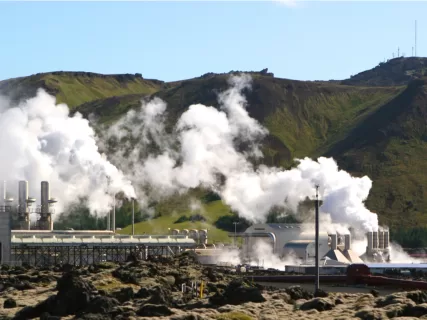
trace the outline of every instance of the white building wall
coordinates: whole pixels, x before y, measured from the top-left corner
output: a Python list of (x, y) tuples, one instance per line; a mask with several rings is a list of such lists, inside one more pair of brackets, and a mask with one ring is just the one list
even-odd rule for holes
[[(257, 233), (271, 233), (275, 235), (276, 241), (274, 248), (274, 253), (279, 256), (283, 256), (286, 243), (296, 240), (310, 240), (315, 241), (315, 236), (314, 227), (312, 232), (306, 228), (302, 228), (302, 225), (298, 224), (256, 224), (248, 228), (245, 232), (246, 234)], [(273, 247), (273, 240), (268, 237), (247, 237), (243, 246), (243, 254), (246, 258), (249, 255), (253, 254), (253, 248), (257, 242), (261, 240), (266, 241)], [(319, 234), (319, 258), (323, 257), (329, 250), (328, 242), (329, 238), (328, 233), (321, 231)]]

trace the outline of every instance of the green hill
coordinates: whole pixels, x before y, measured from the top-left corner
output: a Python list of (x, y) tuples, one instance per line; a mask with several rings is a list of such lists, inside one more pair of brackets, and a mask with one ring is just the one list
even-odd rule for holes
[[(265, 155), (263, 162), (269, 165), (289, 167), (295, 157), (333, 156), (341, 167), (356, 175), (369, 175), (373, 181), (373, 188), (367, 202), (368, 208), (378, 213), (381, 222), (396, 228), (427, 227), (427, 85), (423, 77), (426, 58), (398, 58), (343, 81), (323, 81), (307, 82), (276, 78), (265, 72), (252, 72), (253, 81), (252, 90), (245, 92), (248, 102), (248, 113), (268, 128), (269, 134), (262, 143)], [(228, 74), (207, 74), (197, 78), (169, 83), (144, 79), (138, 75), (108, 76), (81, 73), (59, 73), (43, 74), (0, 82), (0, 90), (12, 91), (16, 98), (33, 91), (39, 86), (56, 95), (59, 101), (68, 103), (72, 108), (86, 116), (93, 114), (98, 115), (102, 123), (108, 125), (130, 109), (140, 107), (140, 99), (148, 95), (160, 97), (168, 103), (168, 125), (173, 126), (176, 120), (191, 104), (200, 103), (217, 106), (217, 92), (226, 89)], [(201, 202), (206, 221), (175, 223), (180, 216), (190, 216), (188, 198), (178, 197), (171, 202), (159, 203), (154, 205), (157, 218), (136, 224), (137, 233), (165, 232), (168, 228), (209, 228), (215, 241), (224, 241), (231, 220), (237, 218), (218, 200)], [(203, 191), (196, 191), (196, 198), (203, 198)], [(226, 220), (228, 227), (217, 222)], [(130, 232), (130, 227), (126, 227), (121, 232)]]
[(99, 99), (130, 94), (138, 94), (149, 95), (159, 90), (164, 86), (164, 82), (156, 80), (149, 80), (145, 79), (139, 74), (107, 75), (85, 72), (60, 72), (41, 73), (26, 77), (17, 78), (6, 80), (0, 82), (0, 93), (6, 93), (14, 100), (26, 98), (34, 96), (38, 88), (42, 88), (52, 95), (56, 96), (58, 103), (65, 102), (72, 109), (83, 103)]

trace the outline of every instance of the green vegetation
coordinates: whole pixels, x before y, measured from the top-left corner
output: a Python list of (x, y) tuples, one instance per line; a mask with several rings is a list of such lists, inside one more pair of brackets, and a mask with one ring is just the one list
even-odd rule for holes
[[(221, 200), (217, 200), (201, 205), (200, 209), (192, 212), (188, 206), (186, 210), (178, 212), (171, 209), (170, 214), (162, 215), (150, 220), (141, 222), (135, 224), (135, 234), (164, 234), (169, 232), (169, 230), (176, 229), (182, 230), (183, 229), (208, 229), (208, 237), (215, 242), (229, 242), (228, 232), (220, 229), (215, 226), (216, 221), (222, 217), (227, 216), (233, 217), (233, 215), (228, 207), (223, 204)], [(178, 223), (175, 223), (179, 218), (185, 215), (189, 216), (196, 213), (203, 214), (207, 221), (186, 221)], [(131, 224), (119, 232), (123, 234), (131, 234)]]
[(254, 318), (244, 313), (238, 311), (235, 311), (231, 312), (223, 313), (219, 315), (218, 315), (217, 319), (220, 320), (253, 320)]
[(57, 103), (65, 103), (69, 106), (71, 110), (78, 106), (87, 102), (110, 97), (132, 94), (136, 94), (149, 95), (156, 92), (161, 88), (163, 83), (159, 81), (143, 79), (141, 75), (104, 75), (82, 72), (54, 72), (50, 73), (39, 74), (23, 78), (18, 78), (0, 82), (0, 91), (9, 94), (12, 98), (33, 96), (38, 88), (42, 88), (57, 98)]
[[(368, 175), (373, 181), (373, 188), (366, 203), (369, 209), (379, 214), (380, 222), (392, 228), (391, 238), (401, 241), (405, 246), (426, 245), (423, 240), (415, 241), (427, 226), (427, 82), (423, 77), (427, 69), (427, 58), (397, 58), (344, 81), (316, 82), (305, 82), (274, 78), (273, 76), (254, 73), (252, 89), (245, 92), (248, 102), (248, 113), (268, 128), (269, 134), (263, 142), (264, 164), (290, 168), (295, 157), (333, 156), (341, 167), (357, 176)], [(99, 116), (101, 124), (108, 125), (130, 109), (139, 107), (141, 99), (148, 95), (160, 97), (168, 103), (168, 129), (172, 128), (178, 118), (191, 104), (200, 103), (217, 106), (217, 92), (227, 89), (227, 74), (208, 74), (198, 78), (170, 83), (144, 79), (137, 75), (102, 75), (66, 72), (42, 74), (0, 82), (0, 92), (9, 92), (14, 98), (32, 95), (39, 86), (55, 95), (59, 102), (66, 102), (74, 111), (78, 111), (87, 116), (92, 113)], [(211, 239), (224, 242), (237, 217), (218, 199), (200, 190), (193, 190), (190, 195), (174, 197), (149, 206), (154, 213), (154, 219), (147, 219), (149, 212), (137, 212), (136, 233), (164, 233), (170, 228), (208, 228)], [(104, 220), (91, 217), (86, 213), (80, 214), (74, 213), (57, 223), (65, 225), (100, 227)], [(117, 212), (117, 227), (125, 227), (121, 232), (129, 234), (130, 212), (129, 203)], [(190, 211), (189, 199), (198, 199), (201, 203), (201, 211)], [(206, 221), (193, 218), (203, 214)], [(240, 226), (246, 226), (242, 220)]]

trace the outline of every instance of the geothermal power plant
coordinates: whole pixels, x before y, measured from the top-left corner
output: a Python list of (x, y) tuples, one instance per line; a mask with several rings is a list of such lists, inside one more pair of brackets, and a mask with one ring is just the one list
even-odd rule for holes
[[(140, 259), (146, 259), (153, 256), (171, 256), (187, 250), (195, 251), (202, 263), (215, 264), (227, 249), (223, 246), (208, 244), (208, 230), (184, 229), (171, 229), (163, 235), (121, 235), (112, 230), (54, 230), (53, 216), (56, 199), (50, 196), (49, 183), (45, 181), (40, 182), (40, 205), (36, 205), (36, 199), (28, 196), (28, 181), (19, 181), (17, 187), (18, 199), (7, 198), (5, 183), (3, 189), (3, 202), (0, 208), (0, 264), (41, 266), (58, 264), (87, 265), (108, 261), (115, 262), (125, 262), (131, 254)], [(308, 224), (275, 224), (254, 224), (242, 233), (230, 233), (229, 237), (242, 238), (242, 247), (239, 252), (242, 263), (251, 264), (257, 261), (256, 246), (261, 241), (270, 248), (273, 254), (285, 261), (293, 261), (285, 266), (286, 271), (305, 273), (312, 272), (315, 256), (315, 232), (313, 227)], [(338, 270), (350, 265), (364, 263), (374, 267), (374, 263), (381, 263), (382, 268), (398, 267), (390, 263), (390, 237), (388, 229), (365, 233), (366, 251), (360, 257), (353, 249), (353, 230), (343, 234), (324, 232), (320, 227), (319, 238), (319, 254), (320, 264), (323, 270)], [(29, 218), (37, 216), (35, 223)], [(425, 265), (416, 265), (418, 269)]]

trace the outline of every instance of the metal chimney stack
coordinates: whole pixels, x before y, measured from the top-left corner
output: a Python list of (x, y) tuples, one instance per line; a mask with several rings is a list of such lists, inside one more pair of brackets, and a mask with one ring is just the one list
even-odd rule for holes
[(374, 231), (373, 234), (373, 249), (378, 249), (378, 231)]
[(384, 249), (388, 249), (389, 247), (389, 231), (387, 230), (388, 231), (384, 231)]
[(41, 206), (40, 211), (39, 228), (42, 230), (51, 230), (51, 220), (52, 222), (51, 214), (49, 206), (50, 206), (50, 195), (49, 182), (47, 181), (42, 181), (41, 184)]
[(384, 231), (378, 231), (378, 248), (380, 249), (384, 249)]
[(29, 202), (28, 193), (28, 181), (19, 181), (19, 196), (18, 205), (19, 203), (18, 210), (18, 217), (19, 225), (21, 230), (29, 230), (30, 228), (30, 220), (28, 206)]
[(346, 234), (344, 235), (345, 239), (344, 238), (345, 245), (344, 250), (351, 250), (351, 234)]
[(6, 188), (6, 181), (3, 182), (2, 198), (2, 202), (5, 207), (7, 205), (6, 201), (7, 203), (6, 199), (7, 201)]
[(366, 250), (368, 255), (372, 253), (373, 251), (373, 232), (368, 232), (367, 235), (367, 250)]
[(337, 250), (337, 234), (331, 234), (331, 250)]

